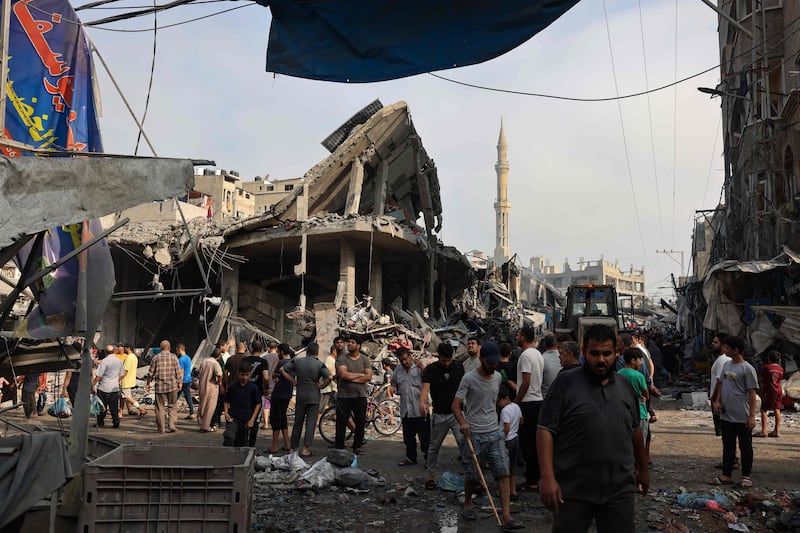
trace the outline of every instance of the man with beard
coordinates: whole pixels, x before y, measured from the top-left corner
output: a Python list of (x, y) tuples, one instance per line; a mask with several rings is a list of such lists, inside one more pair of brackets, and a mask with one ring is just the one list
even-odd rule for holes
[(543, 504), (554, 513), (553, 533), (588, 531), (593, 519), (599, 533), (631, 533), (635, 532), (634, 515), (634, 495), (636, 491), (646, 494), (649, 484), (649, 474), (640, 420), (639, 400), (628, 380), (618, 378), (614, 371), (616, 335), (609, 326), (595, 324), (586, 331), (583, 342), (585, 362), (583, 366), (560, 373), (553, 383), (540, 411), (537, 444), (541, 476), (540, 494)]
[(360, 352), (362, 338), (353, 336), (347, 341), (347, 354), (340, 357), (336, 363), (339, 382), (336, 406), (336, 426), (335, 449), (344, 449), (348, 421), (351, 415), (355, 424), (353, 448), (353, 453), (361, 454), (364, 441), (367, 401), (366, 384), (372, 380), (372, 369), (369, 359)]
[[(711, 367), (711, 372), (709, 395), (710, 400), (713, 404), (714, 398), (714, 394), (722, 369), (727, 362), (731, 361), (731, 357), (722, 352), (722, 335), (716, 334), (711, 343), (711, 351), (714, 361)], [(712, 410), (712, 414), (715, 432), (715, 436), (721, 436), (720, 423), (720, 415)]]

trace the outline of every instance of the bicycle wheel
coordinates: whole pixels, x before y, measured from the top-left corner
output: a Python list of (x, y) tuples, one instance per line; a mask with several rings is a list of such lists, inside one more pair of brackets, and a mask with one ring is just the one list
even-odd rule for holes
[(377, 404), (375, 416), (373, 423), (376, 431), (382, 435), (387, 436), (395, 434), (400, 428), (402, 423), (401, 416), (400, 405), (396, 400), (386, 399)]
[(336, 424), (336, 410), (335, 406), (326, 409), (323, 413), (319, 421), (318, 427), (321, 437), (330, 444), (335, 444)]

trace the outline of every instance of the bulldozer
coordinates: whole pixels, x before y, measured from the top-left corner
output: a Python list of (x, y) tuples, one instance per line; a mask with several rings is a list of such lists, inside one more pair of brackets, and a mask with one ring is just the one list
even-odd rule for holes
[(616, 333), (620, 328), (620, 315), (616, 288), (612, 285), (576, 284), (568, 287), (566, 294), (567, 299), (566, 306), (560, 326), (556, 328), (556, 333), (570, 333), (577, 342), (582, 345), (583, 334), (591, 325), (600, 324), (610, 326)]

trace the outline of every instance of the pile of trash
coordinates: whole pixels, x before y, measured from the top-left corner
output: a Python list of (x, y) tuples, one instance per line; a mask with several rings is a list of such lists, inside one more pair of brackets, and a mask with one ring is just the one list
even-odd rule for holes
[(762, 530), (800, 532), (800, 489), (785, 492), (760, 490), (746, 491), (740, 489), (699, 493), (687, 492), (682, 488), (676, 493), (662, 487), (653, 498), (657, 502), (670, 503), (673, 509), (669, 518), (660, 513), (651, 511), (647, 515), (648, 527), (653, 527), (661, 531), (690, 531), (680, 518), (674, 516), (682, 516), (687, 521), (701, 522), (709, 519), (722, 521), (729, 530), (743, 532)]
[(330, 449), (326, 457), (309, 466), (296, 451), (284, 456), (257, 457), (255, 463), (257, 473), (255, 477), (256, 485), (272, 485), (277, 484), (284, 485), (290, 485), (298, 489), (322, 489), (335, 485), (340, 487), (355, 488), (365, 488), (376, 485), (383, 485), (385, 480), (379, 477), (375, 471), (365, 471), (358, 468), (357, 456), (350, 450)]

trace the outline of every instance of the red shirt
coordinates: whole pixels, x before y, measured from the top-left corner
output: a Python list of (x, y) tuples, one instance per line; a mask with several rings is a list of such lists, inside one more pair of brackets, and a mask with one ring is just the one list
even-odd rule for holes
[(761, 370), (762, 390), (764, 395), (778, 396), (782, 396), (782, 392), (781, 381), (784, 376), (784, 371), (780, 365), (773, 363), (764, 364)]

